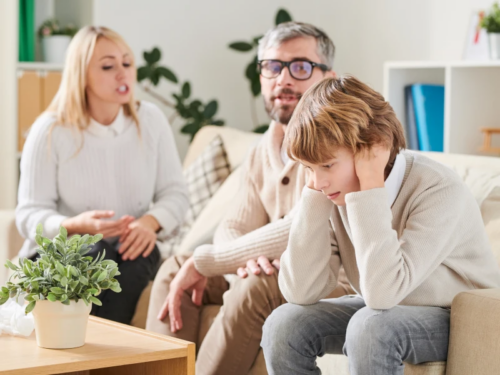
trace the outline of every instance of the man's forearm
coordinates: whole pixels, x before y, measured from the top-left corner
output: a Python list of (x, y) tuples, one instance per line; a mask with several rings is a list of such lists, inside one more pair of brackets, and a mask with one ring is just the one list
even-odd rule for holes
[(270, 223), (228, 243), (209, 245), (204, 245), (197, 248), (194, 253), (194, 259), (197, 270), (205, 276), (214, 276), (235, 273), (239, 267), (244, 267), (246, 263), (249, 259), (256, 259), (260, 256), (265, 256), (271, 260), (280, 258), (287, 246), (292, 219), (291, 214), (283, 219)]

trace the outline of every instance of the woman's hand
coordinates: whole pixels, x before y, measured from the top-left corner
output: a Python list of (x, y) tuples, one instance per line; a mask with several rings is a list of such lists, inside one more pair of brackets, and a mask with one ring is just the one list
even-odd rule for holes
[(104, 239), (105, 238), (120, 236), (126, 231), (130, 223), (136, 219), (132, 216), (126, 215), (117, 220), (105, 220), (114, 216), (114, 211), (98, 210), (94, 210), (92, 211), (87, 211), (73, 217), (65, 219), (61, 224), (67, 230), (69, 235), (76, 234), (90, 234), (88, 235), (102, 234)]
[(360, 151), (355, 157), (355, 171), (360, 183), (360, 187), (361, 191), (377, 188), (383, 188), (385, 185), (385, 169), (389, 160), (390, 155), (390, 151), (387, 147), (380, 145), (376, 145), (367, 150)]
[(122, 235), (119, 240), (121, 244), (118, 252), (122, 255), (122, 260), (134, 260), (142, 254), (143, 257), (148, 257), (153, 250), (157, 239), (156, 232), (161, 228), (157, 220), (152, 215), (146, 215), (129, 224), (127, 230)]

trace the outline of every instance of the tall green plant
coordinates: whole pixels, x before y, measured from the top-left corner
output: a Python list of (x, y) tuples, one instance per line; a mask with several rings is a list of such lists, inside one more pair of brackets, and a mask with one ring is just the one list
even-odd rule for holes
[(156, 47), (149, 52), (145, 51), (143, 54), (145, 65), (138, 68), (137, 73), (137, 80), (142, 83), (141, 87), (149, 94), (166, 106), (172, 109), (173, 113), (169, 119), (171, 124), (178, 116), (184, 120), (184, 124), (181, 129), (181, 133), (189, 135), (191, 142), (195, 135), (203, 126), (209, 125), (224, 126), (224, 120), (216, 119), (215, 116), (218, 110), (218, 104), (217, 100), (211, 100), (205, 104), (200, 100), (191, 98), (191, 85), (189, 81), (185, 81), (182, 85), (179, 85), (179, 93), (172, 93), (173, 101), (169, 100), (163, 96), (152, 90), (151, 86), (156, 87), (160, 82), (162, 78), (175, 84), (179, 84), (177, 76), (167, 67), (160, 65), (161, 55), (161, 51)]
[(105, 252), (95, 258), (85, 255), (90, 251), (91, 246), (102, 239), (102, 235), (88, 236), (75, 235), (68, 239), (66, 229), (61, 227), (59, 233), (52, 241), (42, 236), (43, 229), (41, 223), (37, 227), (35, 240), (39, 247), (37, 251), (40, 256), (36, 261), (20, 258), (18, 266), (7, 260), (5, 266), (14, 271), (6, 285), (0, 289), (0, 305), (4, 304), (9, 298), (17, 298), (22, 294), (26, 294), (24, 298), (29, 302), (25, 309), (26, 314), (30, 312), (35, 308), (37, 301), (46, 300), (53, 302), (58, 301), (69, 306), (71, 300), (77, 302), (81, 299), (87, 304), (92, 303), (101, 306), (101, 301), (95, 297), (103, 290), (110, 289), (117, 293), (121, 291), (119, 283), (114, 277), (120, 275), (116, 262), (109, 260), (104, 260)]
[(497, 2), (493, 4), (491, 9), (489, 13), (482, 19), (481, 23), (481, 27), (482, 27), (486, 29), (488, 33), (500, 33), (500, 7), (498, 3), (499, 2)]
[[(251, 39), (251, 41), (237, 41), (229, 44), (230, 49), (240, 52), (253, 52), (254, 54), (251, 60), (248, 64), (245, 70), (245, 76), (249, 82), (250, 90), (253, 96), (252, 105), (252, 117), (255, 127), (254, 132), (261, 133), (265, 132), (268, 128), (268, 124), (259, 125), (255, 103), (255, 99), (261, 94), (261, 86), (258, 72), (257, 71), (257, 64), (258, 60), (257, 51), (259, 40), (264, 36), (260, 35)], [(292, 21), (292, 18), (289, 12), (284, 9), (279, 9), (275, 17), (275, 25), (286, 22)]]

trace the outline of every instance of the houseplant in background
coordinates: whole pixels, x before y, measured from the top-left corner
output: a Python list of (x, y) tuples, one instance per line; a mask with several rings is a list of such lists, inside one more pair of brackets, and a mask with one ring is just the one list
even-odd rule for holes
[(41, 39), (44, 61), (51, 63), (56, 63), (60, 64), (64, 63), (65, 54), (71, 40), (77, 31), (76, 27), (70, 24), (65, 27), (60, 27), (58, 20), (48, 19), (39, 27), (38, 34)]
[[(149, 51), (144, 51), (143, 56), (145, 61), (145, 65), (138, 68), (137, 73), (137, 79), (142, 89), (161, 103), (173, 111), (169, 119), (170, 125), (179, 117), (185, 122), (181, 129), (181, 133), (189, 135), (191, 142), (196, 134), (203, 126), (211, 125), (224, 126), (224, 120), (215, 118), (218, 108), (218, 104), (217, 100), (211, 100), (207, 103), (203, 103), (201, 100), (192, 98), (191, 93), (191, 85), (189, 81), (180, 84), (176, 75), (168, 68), (160, 64), (161, 56), (161, 51), (156, 47)], [(163, 78), (164, 79), (178, 85), (179, 92), (172, 93), (173, 101), (161, 95), (151, 88), (157, 86)]]
[[(255, 53), (245, 70), (245, 76), (248, 80), (252, 96), (251, 107), (252, 119), (255, 127), (254, 132), (259, 133), (264, 133), (268, 128), (268, 123), (259, 125), (255, 100), (261, 94), (261, 88), (259, 76), (257, 69), (258, 58), (257, 51), (259, 40), (264, 36), (260, 35), (251, 39), (250, 41), (237, 41), (229, 44), (229, 48), (239, 52), (250, 52)], [(292, 18), (289, 12), (284, 9), (279, 9), (275, 17), (275, 25), (286, 22), (292, 21)]]
[(490, 51), (490, 57), (496, 60), (500, 59), (500, 7), (497, 1), (493, 6), (483, 19), (482, 18), (481, 25), (484, 29), (485, 28), (488, 33), (489, 37)]
[(33, 311), (35, 323), (36, 337), (38, 346), (46, 348), (61, 349), (79, 347), (84, 345), (88, 318), (91, 308), (91, 304), (101, 305), (100, 300), (95, 297), (104, 289), (110, 289), (117, 293), (121, 291), (119, 283), (114, 277), (120, 274), (116, 263), (111, 260), (104, 260), (105, 252), (94, 259), (86, 255), (90, 250), (91, 246), (102, 239), (102, 235), (88, 236), (75, 235), (68, 238), (66, 229), (61, 227), (58, 235), (52, 240), (41, 236), (43, 229), (40, 223), (36, 231), (36, 242), (39, 247), (37, 251), (40, 257), (34, 261), (28, 259), (20, 258), (18, 266), (7, 260), (5, 266), (14, 271), (6, 285), (0, 289), (0, 305), (5, 303), (9, 298), (24, 298), (28, 303), (25, 309), (26, 314)]

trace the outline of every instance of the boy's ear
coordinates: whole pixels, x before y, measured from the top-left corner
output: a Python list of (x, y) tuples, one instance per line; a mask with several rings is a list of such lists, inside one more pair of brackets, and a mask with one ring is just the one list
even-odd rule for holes
[(337, 73), (335, 71), (331, 70), (330, 70), (326, 72), (325, 73), (325, 78), (337, 78)]

